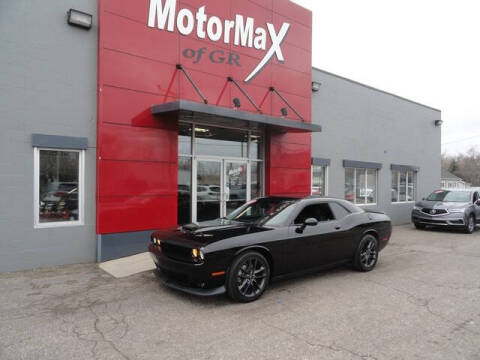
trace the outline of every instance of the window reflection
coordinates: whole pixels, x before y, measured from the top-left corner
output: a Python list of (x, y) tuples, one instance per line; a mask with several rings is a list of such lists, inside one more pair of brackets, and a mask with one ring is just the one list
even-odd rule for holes
[(252, 134), (250, 138), (250, 158), (253, 159), (262, 159), (263, 155), (262, 151), (263, 147), (262, 136), (260, 135), (256, 135)]
[(366, 177), (365, 170), (363, 169), (356, 169), (356, 182), (355, 186), (356, 194), (356, 203), (360, 204), (365, 203), (365, 198), (367, 194), (368, 189), (366, 187)]
[(185, 157), (179, 157), (178, 162), (178, 185), (177, 214), (178, 224), (182, 225), (191, 222), (191, 158)]
[(392, 202), (396, 202), (415, 201), (415, 181), (416, 173), (413, 171), (392, 171)]
[(324, 166), (313, 165), (312, 168), (312, 184), (311, 191), (312, 195), (326, 196), (326, 167)]
[(39, 223), (66, 221), (79, 221), (79, 161), (80, 153), (72, 151), (60, 151), (40, 150), (39, 175)]
[(179, 124), (178, 141), (178, 154), (189, 155), (191, 155), (192, 151), (191, 147), (192, 125), (190, 124), (186, 124), (181, 123)]
[(354, 202), (355, 198), (355, 191), (354, 187), (355, 181), (355, 172), (353, 168), (346, 168), (345, 171), (345, 199), (349, 201)]
[(251, 197), (252, 199), (257, 198), (262, 196), (261, 180), (262, 172), (262, 163), (260, 162), (251, 162)]
[(377, 169), (353, 168), (345, 168), (345, 199), (358, 204), (372, 204), (376, 203), (377, 179)]
[(215, 219), (220, 217), (220, 192), (221, 170), (221, 162), (215, 161), (197, 161), (197, 221), (205, 221)]
[(399, 179), (400, 188), (399, 195), (400, 195), (399, 199), (401, 199), (398, 201), (405, 202), (406, 200), (406, 174), (405, 172), (401, 172), (400, 175), (400, 181)]
[(369, 204), (376, 203), (376, 190), (377, 186), (376, 181), (376, 176), (377, 170), (375, 169), (367, 169), (367, 175), (366, 189), (365, 193), (367, 202)]
[(399, 182), (398, 184), (399, 178), (399, 172), (397, 171), (392, 171), (392, 202), (398, 202), (399, 200)]
[(244, 158), (248, 157), (248, 132), (236, 130), (203, 126), (195, 126), (195, 150), (197, 155), (210, 155), (226, 157), (235, 157)]

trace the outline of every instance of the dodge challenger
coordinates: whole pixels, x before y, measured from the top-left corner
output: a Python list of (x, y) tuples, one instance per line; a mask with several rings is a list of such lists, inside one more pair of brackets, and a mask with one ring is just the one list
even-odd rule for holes
[(330, 198), (309, 197), (301, 199), (282, 197), (265, 197), (252, 200), (235, 210), (226, 217), (215, 220), (185, 225), (175, 230), (156, 231), (152, 234), (149, 251), (156, 265), (155, 273), (166, 286), (192, 294), (207, 296), (226, 293), (233, 299), (240, 302), (249, 302), (259, 298), (272, 280), (317, 271), (351, 262), (357, 270), (365, 272), (373, 269), (378, 261), (379, 252), (388, 244), (392, 230), (391, 221), (383, 212), (362, 209), (345, 200)]

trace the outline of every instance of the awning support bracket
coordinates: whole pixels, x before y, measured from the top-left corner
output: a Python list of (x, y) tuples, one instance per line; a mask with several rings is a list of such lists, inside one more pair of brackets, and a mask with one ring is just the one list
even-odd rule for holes
[(184, 74), (199, 96), (203, 101), (205, 104), (209, 104), (207, 99), (203, 94), (197, 85), (193, 80), (188, 72), (183, 66), (182, 64), (177, 64), (176, 67), (175, 72), (165, 96), (164, 102), (165, 102), (171, 86), (178, 70), (179, 70), (184, 73)]
[(248, 94), (238, 83), (233, 77), (230, 76), (226, 79), (228, 79), (228, 82), (232, 82), (240, 91), (248, 100), (251, 104), (257, 111), (259, 114), (263, 114), (261, 110), (254, 101)]
[(273, 92), (278, 95), (283, 102), (291, 109), (302, 122), (305, 122), (305, 120), (295, 109), (274, 87), (270, 87), (267, 93), (262, 101), (260, 106), (263, 106), (263, 104), (265, 101), (268, 95), (268, 92)]

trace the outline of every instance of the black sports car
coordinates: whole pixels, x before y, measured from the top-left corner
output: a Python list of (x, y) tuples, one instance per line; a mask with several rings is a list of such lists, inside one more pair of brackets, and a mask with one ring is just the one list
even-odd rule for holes
[(275, 197), (266, 197), (253, 200), (238, 208), (225, 218), (184, 226), (172, 231), (159, 231), (152, 234), (149, 249), (157, 268), (155, 272), (167, 286), (197, 295), (214, 295), (226, 293), (235, 300), (245, 302), (256, 300), (262, 295), (271, 280), (351, 262), (359, 271), (370, 271), (376, 266), (379, 252), (388, 244), (392, 231), (391, 220), (382, 212), (361, 209), (347, 201), (338, 199), (309, 197), (302, 199)]

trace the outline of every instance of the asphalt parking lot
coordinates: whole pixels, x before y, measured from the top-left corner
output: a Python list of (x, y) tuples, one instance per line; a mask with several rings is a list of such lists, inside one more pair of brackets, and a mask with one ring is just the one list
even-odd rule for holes
[(480, 229), (473, 235), (435, 231), (418, 231), (409, 226), (394, 227), (394, 235), (388, 247), (382, 252), (376, 269), (369, 273), (358, 273), (347, 267), (273, 284), (259, 301), (248, 304), (235, 304), (225, 297), (199, 298), (169, 290), (160, 285), (152, 273), (148, 272), (117, 280), (93, 265), (78, 265), (0, 275), (0, 359), (282, 359), (480, 359)]

